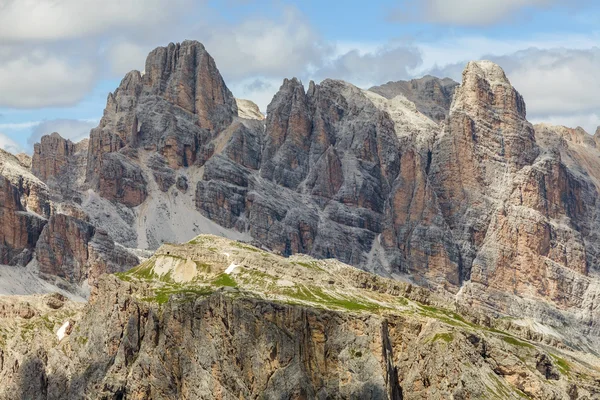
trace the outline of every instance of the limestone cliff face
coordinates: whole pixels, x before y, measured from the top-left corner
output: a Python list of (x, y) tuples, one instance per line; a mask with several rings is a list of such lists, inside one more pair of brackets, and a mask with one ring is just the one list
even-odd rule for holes
[[(157, 49), (148, 56), (145, 73), (129, 72), (108, 100), (102, 121), (91, 133), (88, 152), (68, 157), (67, 167), (43, 164), (56, 146), (40, 145), (34, 169), (66, 170), (57, 181), (70, 182), (67, 189), (58, 185), (62, 197), (55, 202), (61, 213), (85, 221), (125, 246), (155, 250), (164, 242), (185, 241), (199, 233), (214, 233), (249, 241), (282, 254), (306, 253), (320, 258), (335, 258), (369, 270), (441, 289), (514, 313), (522, 300), (549, 302), (550, 306), (574, 311), (597, 307), (600, 217), (597, 195), (600, 184), (600, 162), (596, 139), (582, 130), (544, 126), (533, 127), (526, 119), (526, 104), (499, 66), (485, 60), (467, 64), (461, 84), (429, 77), (408, 83), (386, 85), (367, 92), (342, 81), (328, 80), (305, 87), (298, 79), (286, 79), (268, 107), (264, 121), (254, 107), (232, 97), (212, 59), (200, 43), (188, 41)], [(548, 310), (531, 305), (527, 315), (540, 317)]]
[(180, 44), (157, 48), (148, 55), (144, 76), (136, 71), (130, 72), (123, 80), (117, 90), (109, 95), (104, 115), (99, 126), (91, 132), (88, 160), (87, 180), (105, 198), (118, 201), (130, 206), (136, 206), (142, 203), (147, 195), (145, 190), (146, 182), (138, 165), (128, 160), (136, 157), (136, 149), (141, 148), (156, 151), (163, 155), (171, 168), (201, 164), (212, 154), (213, 149), (206, 146), (207, 142), (230, 123), (237, 110), (235, 99), (225, 85), (212, 58), (199, 42), (187, 41)]
[(21, 203), (19, 190), (1, 175), (0, 178), (0, 264), (19, 265), (26, 265), (31, 259), (32, 255), (32, 251), (46, 221), (38, 216), (27, 212)]
[(34, 176), (20, 160), (6, 152), (0, 149), (0, 264), (19, 265), (25, 265), (32, 259), (32, 251), (50, 212), (49, 194), (46, 185)]
[(422, 78), (405, 81), (389, 82), (383, 85), (372, 87), (368, 90), (390, 99), (402, 95), (415, 104), (419, 111), (430, 118), (434, 121), (439, 123), (446, 119), (453, 99), (454, 92), (459, 84), (451, 79), (447, 78), (441, 79), (429, 75)]
[(213, 236), (201, 236), (183, 245), (165, 245), (154, 257), (127, 273), (101, 277), (96, 293), (85, 307), (56, 296), (34, 297), (25, 304), (22, 298), (0, 298), (0, 318), (6, 333), (6, 347), (0, 349), (0, 399), (24, 398), (33, 399), (111, 398), (216, 399), (261, 398), (404, 399), (549, 399), (595, 398), (600, 394), (596, 355), (575, 349), (586, 341), (581, 337), (572, 345), (562, 342), (551, 329), (547, 335), (471, 307), (459, 305), (422, 288), (372, 275), (333, 260), (316, 260), (306, 256), (280, 257), (240, 243)]
[(87, 278), (89, 284), (93, 286), (100, 274), (118, 272), (126, 270), (139, 263), (138, 258), (123, 249), (116, 246), (113, 240), (104, 232), (95, 228), (87, 222), (62, 214), (57, 214), (52, 216), (42, 232), (35, 248), (37, 262), (41, 273), (62, 278), (72, 283), (80, 283)]
[(46, 183), (49, 178), (54, 177), (60, 174), (66, 166), (70, 157), (75, 153), (75, 147), (74, 143), (67, 139), (62, 138), (59, 134), (55, 132), (50, 135), (46, 135), (41, 138), (41, 142), (35, 144), (32, 160), (32, 173)]

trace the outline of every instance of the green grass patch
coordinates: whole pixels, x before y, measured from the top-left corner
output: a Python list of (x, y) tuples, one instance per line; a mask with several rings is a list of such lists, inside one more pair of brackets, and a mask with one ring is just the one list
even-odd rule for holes
[(220, 287), (224, 286), (229, 287), (237, 287), (237, 283), (236, 282), (230, 275), (223, 273), (219, 275), (218, 275), (216, 279), (211, 283), (214, 285)]
[(187, 242), (187, 244), (196, 245), (201, 245), (207, 243), (212, 243), (213, 241), (211, 238), (200, 236), (197, 237)]
[(241, 243), (242, 242), (234, 242), (231, 244), (235, 247), (245, 250), (258, 253), (262, 253), (263, 251), (253, 246)]
[(200, 261), (195, 261), (196, 267), (198, 271), (205, 273), (207, 273), (207, 274), (212, 272), (212, 269), (210, 265), (206, 263), (198, 262)]
[(565, 375), (569, 375), (571, 371), (571, 365), (563, 358), (559, 357), (559, 356), (552, 353), (549, 353), (552, 358), (553, 359), (556, 366), (559, 370), (561, 374)]
[(323, 271), (324, 270), (320, 267), (319, 267), (317, 261), (307, 262), (294, 261), (293, 264), (301, 266), (307, 269), (315, 270), (319, 271)]
[(432, 339), (432, 342), (441, 341), (448, 343), (452, 342), (454, 339), (454, 337), (452, 333), (436, 333)]
[(168, 302), (172, 296), (177, 296), (177, 301), (184, 302), (192, 301), (199, 297), (207, 296), (213, 293), (213, 289), (206, 287), (200, 287), (176, 285), (165, 285), (164, 287), (158, 288), (154, 291), (154, 296), (141, 299), (147, 302), (154, 302), (162, 305)]
[(326, 307), (342, 308), (351, 311), (373, 311), (382, 307), (377, 304), (366, 301), (342, 296), (336, 297), (324, 292), (322, 289), (315, 287), (307, 287), (302, 285), (292, 289), (288, 289), (283, 291), (284, 294), (295, 299), (320, 305)]
[(534, 346), (529, 343), (522, 341), (511, 336), (502, 336), (501, 339), (507, 343), (516, 346), (528, 348), (534, 348)]

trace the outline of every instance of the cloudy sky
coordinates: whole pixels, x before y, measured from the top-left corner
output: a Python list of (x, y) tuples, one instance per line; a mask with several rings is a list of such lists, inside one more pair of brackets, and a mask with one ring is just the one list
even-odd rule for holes
[(42, 135), (56, 131), (74, 140), (87, 136), (102, 115), (108, 93), (116, 88), (125, 73), (133, 69), (143, 70), (145, 55), (155, 47), (188, 39), (201, 40), (213, 56), (229, 87), (236, 96), (253, 100), (264, 110), (285, 77), (297, 76), (305, 82), (327, 78), (343, 79), (362, 87), (429, 74), (460, 80), (462, 70), (468, 60), (490, 59), (500, 64), (527, 102), (529, 119), (585, 128), (592, 134), (600, 123), (600, 31), (598, 27), (599, 2), (590, 0), (376, 0), (368, 2), (355, 0), (274, 0), (0, 0), (0, 146), (11, 151), (29, 151)]

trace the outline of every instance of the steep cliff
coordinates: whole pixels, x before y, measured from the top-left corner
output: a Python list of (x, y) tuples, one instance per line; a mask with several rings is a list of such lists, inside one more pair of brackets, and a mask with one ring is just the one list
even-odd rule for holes
[[(122, 253), (127, 247), (152, 251), (169, 242), (184, 242), (203, 232), (246, 241), (287, 256), (302, 252), (318, 258), (334, 258), (369, 271), (450, 293), (465, 302), (518, 317), (532, 318), (563, 329), (573, 338), (578, 331), (594, 337), (600, 330), (596, 317), (600, 308), (598, 191), (600, 174), (598, 141), (580, 129), (530, 125), (524, 100), (498, 65), (485, 60), (467, 64), (460, 84), (428, 77), (408, 83), (388, 84), (368, 92), (343, 81), (329, 80), (306, 87), (297, 79), (286, 79), (269, 105), (265, 118), (252, 104), (234, 98), (219, 73), (214, 61), (199, 42), (189, 41), (155, 49), (148, 57), (144, 74), (132, 70), (108, 98), (102, 121), (91, 133), (88, 145), (73, 145), (55, 135), (43, 138), (32, 166), (47, 182), (38, 187), (49, 189), (54, 210), (39, 246), (37, 260), (46, 272), (77, 277), (97, 275), (89, 270), (89, 247), (99, 231), (119, 244), (106, 245), (101, 271), (114, 271), (135, 259)], [(21, 228), (3, 234), (11, 240), (11, 260), (25, 248), (30, 254), (37, 240), (23, 237)], [(14, 216), (22, 209), (15, 203), (4, 213), (8, 226), (27, 226), (27, 222)], [(20, 195), (21, 207), (29, 207), (37, 197)]]
[(8, 333), (0, 362), (0, 398), (56, 399), (87, 398), (169, 399), (304, 398), (409, 399), (549, 399), (595, 398), (600, 395), (600, 372), (592, 366), (600, 361), (595, 356), (574, 350), (554, 333), (538, 334), (514, 321), (479, 313), (473, 307), (450, 306), (447, 299), (421, 288), (372, 275), (332, 260), (321, 261), (302, 256), (283, 258), (244, 244), (212, 236), (201, 236), (186, 244), (163, 246), (154, 257), (129, 272), (101, 278), (98, 292), (85, 308), (56, 296), (37, 297), (25, 304), (22, 298), (0, 298), (0, 316)]
[(389, 82), (379, 86), (371, 87), (369, 91), (379, 94), (384, 97), (391, 99), (399, 95), (405, 96), (408, 100), (414, 103), (419, 111), (430, 118), (434, 121), (439, 123), (447, 118), (453, 98), (454, 92), (459, 84), (451, 79), (447, 78), (441, 79), (428, 75), (422, 78), (403, 81)]

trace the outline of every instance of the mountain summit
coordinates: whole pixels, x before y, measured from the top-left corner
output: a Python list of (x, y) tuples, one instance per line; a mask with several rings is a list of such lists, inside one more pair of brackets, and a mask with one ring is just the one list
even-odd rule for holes
[(363, 90), (343, 81), (329, 79), (305, 86), (296, 78), (285, 80), (269, 105), (265, 120), (252, 103), (233, 98), (211, 57), (200, 42), (189, 41), (157, 48), (148, 55), (144, 74), (132, 70), (108, 97), (102, 120), (85, 142), (72, 143), (55, 132), (36, 145), (31, 167), (8, 154), (0, 153), (0, 186), (3, 204), (0, 214), (0, 256), (3, 263), (38, 271), (41, 277), (83, 295), (88, 284), (94, 294), (104, 272), (121, 272), (145, 260), (164, 243), (183, 243), (201, 234), (213, 234), (251, 244), (284, 256), (302, 253), (318, 259), (335, 259), (373, 273), (419, 285), (494, 315), (533, 321), (532, 332), (543, 333), (562, 327), (555, 339), (563, 345), (597, 352), (600, 335), (600, 201), (600, 152), (595, 138), (580, 130), (528, 123), (525, 102), (498, 65), (488, 61), (469, 62), (460, 83), (430, 77)]

